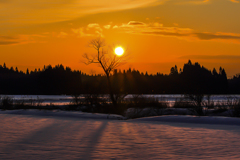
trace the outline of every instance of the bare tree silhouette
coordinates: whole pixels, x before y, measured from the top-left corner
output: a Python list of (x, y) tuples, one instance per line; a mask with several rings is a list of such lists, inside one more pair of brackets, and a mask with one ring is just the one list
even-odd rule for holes
[(92, 55), (91, 55), (87, 53), (83, 54), (84, 62), (87, 65), (94, 63), (98, 63), (103, 70), (107, 78), (109, 92), (110, 98), (113, 104), (113, 105), (117, 105), (112, 88), (111, 84), (110, 77), (111, 72), (119, 66), (125, 63), (127, 59), (128, 55), (126, 52), (123, 55), (119, 56), (113, 53), (116, 46), (112, 46), (110, 47), (108, 46), (103, 38), (98, 37), (98, 38), (93, 39), (89, 42), (89, 46), (97, 51), (98, 52)]

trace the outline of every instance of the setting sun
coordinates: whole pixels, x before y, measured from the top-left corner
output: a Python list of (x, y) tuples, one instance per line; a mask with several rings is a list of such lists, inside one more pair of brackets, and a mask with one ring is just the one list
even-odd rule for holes
[(124, 51), (122, 47), (118, 47), (116, 48), (115, 49), (115, 54), (119, 56), (123, 55)]

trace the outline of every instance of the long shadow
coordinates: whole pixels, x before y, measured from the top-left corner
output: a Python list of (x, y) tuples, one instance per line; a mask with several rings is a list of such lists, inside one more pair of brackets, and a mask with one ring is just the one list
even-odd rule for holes
[(100, 138), (101, 138), (104, 131), (108, 124), (108, 122), (104, 121), (106, 122), (102, 122), (101, 126), (90, 136), (90, 141), (89, 141), (87, 146), (84, 152), (85, 153), (83, 156), (82, 154), (80, 159), (85, 159), (89, 160), (92, 159), (92, 154), (96, 148), (96, 147), (99, 142)]
[(39, 147), (48, 146), (53, 142), (56, 140), (56, 134), (57, 136), (61, 132), (64, 127), (62, 126), (68, 126), (70, 122), (67, 122), (62, 124), (58, 123), (54, 123), (45, 127), (41, 128), (35, 132), (30, 134), (26, 136), (22, 140), (11, 143), (3, 149), (2, 154), (3, 152), (5, 156), (10, 157), (15, 157), (18, 153), (20, 151), (35, 150), (39, 148)]
[(173, 122), (175, 121), (166, 122), (168, 121), (133, 121), (135, 120), (131, 121), (130, 119), (129, 123), (146, 124), (163, 125), (171, 126), (175, 127), (190, 128), (201, 128), (217, 130), (224, 130), (233, 132), (240, 133), (240, 131), (239, 127), (236, 127), (236, 125), (230, 125), (232, 124), (227, 125), (223, 124), (213, 124), (195, 123), (186, 123), (177, 121)]
[[(35, 117), (43, 117), (56, 119), (57, 118), (63, 119), (62, 118), (74, 119), (78, 120), (77, 119), (81, 120), (85, 119), (102, 120), (103, 120), (103, 117), (101, 116), (91, 116), (91, 114), (90, 113), (86, 113), (76, 112), (76, 114), (74, 114), (70, 112), (55, 112), (47, 111), (45, 112), (41, 111), (35, 112), (37, 111), (29, 111), (15, 110), (16, 111), (6, 112), (0, 113), (1, 114), (18, 115), (23, 115)], [(108, 115), (106, 115), (105, 120), (110, 120), (112, 119), (108, 119)]]

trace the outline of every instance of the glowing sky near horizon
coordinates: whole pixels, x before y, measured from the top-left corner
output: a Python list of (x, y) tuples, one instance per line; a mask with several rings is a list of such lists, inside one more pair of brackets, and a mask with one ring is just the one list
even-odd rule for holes
[(89, 73), (102, 73), (101, 69), (96, 65), (85, 65), (81, 62), (83, 53), (94, 53), (95, 51), (88, 47), (89, 40), (99, 36), (104, 37), (109, 45), (116, 44), (126, 47), (131, 56), (127, 64), (121, 67), (126, 69), (130, 67), (145, 72), (154, 73), (159, 72), (168, 74), (172, 66), (177, 65), (180, 69), (190, 58), (193, 62), (198, 62), (209, 69), (218, 68), (221, 66), (225, 68), (229, 77), (240, 72), (240, 5), (239, 0), (133, 0), (117, 0), (113, 1), (109, 0), (40, 0), (0, 0), (0, 64), (6, 63), (8, 67), (12, 66), (17, 67), (21, 70), (40, 68), (49, 64), (53, 65), (60, 64)]

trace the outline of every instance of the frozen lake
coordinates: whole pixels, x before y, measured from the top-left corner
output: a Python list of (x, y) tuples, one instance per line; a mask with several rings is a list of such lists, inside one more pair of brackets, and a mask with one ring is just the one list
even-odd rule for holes
[[(68, 105), (73, 99), (73, 97), (69, 95), (0, 95), (2, 97), (6, 97), (6, 96), (11, 98), (15, 101), (24, 101), (30, 103), (35, 101), (35, 103), (40, 102), (41, 100), (41, 104), (46, 105), (46, 104), (63, 105)], [(165, 101), (169, 103), (170, 103), (171, 106), (175, 101), (176, 99), (180, 100), (178, 99), (184, 98), (184, 95), (177, 94), (173, 95), (169, 94), (164, 94), (160, 95), (142, 95), (148, 97), (153, 97), (158, 98), (159, 101)], [(240, 99), (240, 95), (211, 95), (210, 100), (216, 102), (221, 102), (229, 100)], [(136, 95), (127, 95), (125, 98), (127, 99), (132, 97)], [(99, 97), (103, 97), (108, 98), (108, 95), (102, 95)], [(84, 95), (81, 95), (80, 98), (84, 99)], [(207, 96), (203, 99), (207, 101)]]
[(0, 155), (1, 159), (87, 159), (107, 159), (111, 160), (120, 159), (198, 159), (240, 159), (240, 130), (239, 126), (229, 125), (212, 125), (202, 124), (158, 122), (146, 121), (105, 120), (73, 118), (49, 116), (14, 115), (10, 114), (0, 114), (1, 123), (0, 124)]

